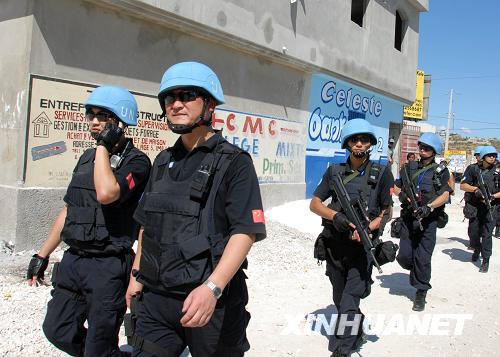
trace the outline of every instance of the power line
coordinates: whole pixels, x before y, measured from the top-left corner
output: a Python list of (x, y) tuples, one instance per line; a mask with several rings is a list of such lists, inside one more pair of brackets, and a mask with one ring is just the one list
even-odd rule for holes
[(456, 131), (465, 131), (463, 132), (471, 131), (488, 130), (500, 129), (500, 127), (490, 127), (488, 128), (471, 128), (457, 129), (453, 130)]
[[(491, 122), (481, 121), (477, 120), (461, 118), (452, 118), (455, 120), (460, 121), (464, 121), (476, 123), (487, 124), (492, 124), (494, 125), (499, 123)], [(428, 117), (433, 118), (443, 119), (447, 119), (449, 117), (445, 116), (433, 116), (429, 115)], [(500, 125), (499, 126), (500, 128)]]
[(482, 75), (478, 76), (471, 76), (453, 77), (448, 77), (436, 78), (432, 78), (432, 81), (441, 80), (449, 80), (468, 79), (491, 79), (500, 78), (500, 75), (493, 75), (495, 76), (487, 75)]

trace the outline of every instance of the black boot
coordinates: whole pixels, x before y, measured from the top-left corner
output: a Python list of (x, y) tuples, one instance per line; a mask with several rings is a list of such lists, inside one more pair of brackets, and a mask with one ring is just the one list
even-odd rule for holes
[(474, 249), (474, 251), (472, 255), (471, 260), (472, 262), (476, 262), (479, 259), (480, 251), (479, 249)]
[(341, 351), (336, 350), (336, 351), (332, 353), (330, 357), (348, 357), (348, 355), (340, 352)]
[(479, 270), (479, 272), (487, 273), (489, 269), (489, 259), (483, 258), (481, 266)]
[(416, 294), (412, 310), (415, 311), (423, 311), (425, 308), (426, 299), (425, 301), (427, 291), (425, 290), (418, 289), (416, 293)]
[(500, 226), (496, 226), (494, 237), (496, 238), (500, 238)]

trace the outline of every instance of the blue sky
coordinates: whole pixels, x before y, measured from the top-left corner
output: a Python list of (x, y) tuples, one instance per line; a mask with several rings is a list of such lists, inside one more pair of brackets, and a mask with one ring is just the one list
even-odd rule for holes
[(429, 123), (438, 126), (446, 126), (450, 89), (454, 91), (452, 112), (454, 113), (454, 132), (464, 136), (491, 138), (500, 138), (500, 0), (481, 0), (476, 2), (459, 0), (429, 0), (429, 12), (420, 14), (419, 59), (418, 68), (432, 75), (429, 112)]

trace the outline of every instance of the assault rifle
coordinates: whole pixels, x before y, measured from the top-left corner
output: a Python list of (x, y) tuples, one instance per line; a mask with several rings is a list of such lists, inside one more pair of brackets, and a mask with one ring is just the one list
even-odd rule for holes
[(332, 187), (341, 206), (345, 215), (347, 216), (348, 220), (354, 224), (363, 244), (366, 253), (370, 255), (374, 264), (377, 268), (379, 273), (383, 273), (375, 256), (375, 248), (370, 237), (369, 225), (370, 221), (366, 213), (364, 206), (359, 198), (355, 200), (351, 199), (344, 185), (341, 176), (338, 174), (334, 174), (332, 182)]
[[(402, 174), (401, 178), (402, 184), (402, 189), (406, 195), (409, 199), (411, 208), (414, 214), (419, 207), (419, 204), (418, 204), (414, 186), (410, 179), (409, 175), (408, 174), (407, 168), (406, 166), (402, 168)], [(416, 217), (418, 221), (420, 230), (423, 231), (423, 227), (421, 222), (423, 218)]]
[(479, 189), (481, 192), (483, 196), (485, 205), (486, 205), (490, 219), (491, 219), (492, 222), (494, 220), (493, 213), (493, 208), (491, 204), (492, 198), (492, 196), (487, 185), (485, 184), (483, 176), (481, 170), (482, 169), (478, 167), (478, 181)]

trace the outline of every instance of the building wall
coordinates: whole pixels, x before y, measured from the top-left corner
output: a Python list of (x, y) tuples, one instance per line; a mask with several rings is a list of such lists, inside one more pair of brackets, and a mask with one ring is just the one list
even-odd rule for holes
[[(3, 168), (0, 173), (0, 197), (5, 198), (0, 205), (0, 227), (7, 237), (14, 239), (18, 250), (31, 247), (45, 238), (53, 218), (62, 205), (62, 189), (40, 187), (26, 187), (23, 182), (27, 130), (29, 78), (31, 74), (96, 84), (109, 83), (126, 87), (133, 91), (156, 95), (161, 74), (171, 64), (184, 60), (196, 60), (209, 64), (220, 77), (227, 100), (226, 109), (302, 122), (306, 129), (310, 114), (309, 109), (312, 74), (323, 73), (333, 76), (406, 104), (414, 100), (414, 76), (417, 61), (419, 12), (428, 9), (427, 1), (369, 0), (365, 25), (361, 28), (350, 21), (350, 0), (279, 2), (248, 2), (236, 0), (179, 1), (105, 0), (100, 1), (80, 0), (7, 0), (0, 3), (0, 37), (4, 50), (1, 55), (2, 95), (0, 99), (0, 152)], [(305, 181), (262, 185), (265, 208), (305, 196)], [(406, 16), (408, 25), (402, 52), (393, 49), (394, 12), (397, 8)], [(303, 147), (308, 140), (304, 134)]]

